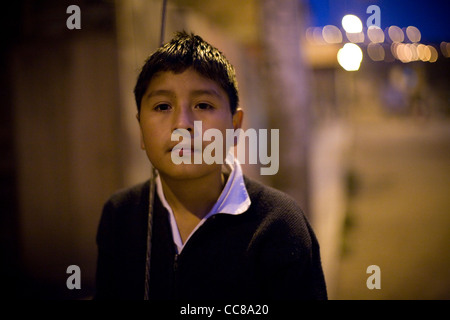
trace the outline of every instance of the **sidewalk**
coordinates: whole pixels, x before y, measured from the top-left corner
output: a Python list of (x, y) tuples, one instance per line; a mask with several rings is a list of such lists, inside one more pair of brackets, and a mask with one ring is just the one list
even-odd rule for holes
[[(336, 290), (330, 294), (330, 299), (450, 299), (450, 123), (436, 120), (422, 121), (411, 119), (382, 119), (360, 122), (354, 125), (352, 135), (353, 143), (350, 148), (350, 167), (356, 179), (355, 192), (347, 203), (347, 225), (343, 242), (345, 246), (338, 263), (334, 281)], [(370, 275), (365, 272), (369, 265), (378, 265), (381, 270), (381, 289), (368, 290), (365, 282)]]

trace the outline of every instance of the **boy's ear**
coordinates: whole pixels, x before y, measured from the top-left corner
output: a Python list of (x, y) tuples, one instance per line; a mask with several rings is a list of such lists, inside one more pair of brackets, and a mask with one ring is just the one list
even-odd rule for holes
[(243, 110), (241, 108), (237, 108), (237, 109), (234, 114), (232, 118), (233, 123), (233, 127), (235, 130), (240, 128), (242, 127), (242, 123), (244, 114)]
[(143, 137), (142, 130), (140, 126), (140, 117), (138, 112), (136, 115), (136, 119), (137, 118), (139, 124), (140, 140), (140, 145), (142, 150), (145, 150), (145, 146)]

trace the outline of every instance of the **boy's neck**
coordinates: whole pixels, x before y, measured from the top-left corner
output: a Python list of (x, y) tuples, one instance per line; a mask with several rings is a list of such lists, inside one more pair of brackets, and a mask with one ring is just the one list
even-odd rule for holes
[(178, 180), (170, 179), (169, 177), (160, 175), (165, 198), (176, 216), (181, 215), (193, 215), (200, 219), (201, 219), (209, 212), (216, 202), (222, 191), (226, 180), (220, 170), (219, 172), (196, 179)]

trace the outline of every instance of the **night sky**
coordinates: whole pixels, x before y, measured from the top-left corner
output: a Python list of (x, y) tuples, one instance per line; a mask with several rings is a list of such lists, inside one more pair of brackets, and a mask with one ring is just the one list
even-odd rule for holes
[(381, 28), (384, 29), (392, 25), (395, 25), (401, 28), (407, 27), (412, 25), (418, 28), (422, 34), (422, 38), (420, 42), (425, 44), (434, 43), (438, 44), (442, 41), (450, 42), (450, 0), (308, 0), (311, 14), (309, 26), (324, 26), (328, 24), (332, 24), (341, 27), (341, 23), (342, 17), (346, 14), (353, 14), (358, 16), (362, 21), (365, 27), (370, 14), (365, 13), (369, 5), (379, 5), (381, 12)]

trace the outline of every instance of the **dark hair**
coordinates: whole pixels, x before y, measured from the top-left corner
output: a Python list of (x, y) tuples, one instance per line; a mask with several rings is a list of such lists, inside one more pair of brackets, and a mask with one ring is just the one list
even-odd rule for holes
[(146, 91), (153, 76), (158, 72), (171, 71), (175, 73), (180, 73), (191, 67), (201, 75), (214, 81), (221, 86), (227, 94), (229, 99), (231, 113), (234, 114), (237, 108), (239, 102), (237, 84), (234, 68), (220, 51), (216, 48), (212, 46), (197, 35), (187, 33), (183, 32), (178, 32), (172, 40), (159, 48), (147, 59), (138, 77), (134, 92), (138, 113), (140, 113), (141, 101)]

